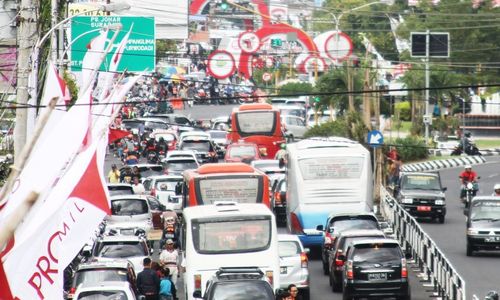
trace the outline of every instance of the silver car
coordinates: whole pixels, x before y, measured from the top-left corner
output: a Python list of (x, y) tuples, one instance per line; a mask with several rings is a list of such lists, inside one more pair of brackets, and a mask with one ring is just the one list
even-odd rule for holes
[(148, 193), (157, 198), (160, 203), (165, 206), (166, 209), (170, 209), (180, 213), (182, 210), (183, 205), (182, 200), (182, 196), (176, 194), (176, 188), (177, 184), (183, 181), (183, 177), (179, 175), (164, 175), (160, 176), (152, 176), (145, 179), (144, 184), (145, 189)]
[(286, 289), (291, 284), (295, 284), (299, 290), (299, 292), (303, 299), (309, 299), (309, 282), (308, 259), (307, 255), (310, 249), (304, 248), (297, 235), (279, 234), (278, 237), (278, 250), (280, 258), (280, 287)]
[(147, 234), (152, 228), (152, 213), (146, 196), (142, 195), (121, 195), (119, 196), (112, 196), (110, 200), (111, 204), (111, 215), (107, 215), (104, 220), (106, 225), (105, 229), (107, 233), (112, 230), (121, 235), (135, 235), (138, 229), (142, 229)]

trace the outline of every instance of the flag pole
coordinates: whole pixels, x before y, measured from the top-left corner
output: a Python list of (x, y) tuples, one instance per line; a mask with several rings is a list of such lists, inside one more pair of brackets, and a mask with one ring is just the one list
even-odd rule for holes
[(5, 197), (10, 194), (14, 183), (21, 171), (24, 167), (32, 151), (51, 114), (54, 109), (59, 97), (54, 97), (49, 101), (47, 109), (40, 116), (36, 125), (35, 130), (33, 134), (24, 146), (22, 150), (19, 155), (19, 157), (11, 168), (11, 171), (3, 189), (0, 192), (0, 204), (4, 203)]
[(30, 210), (37, 200), (39, 196), (39, 193), (31, 191), (28, 195), (23, 201), (10, 216), (8, 222), (6, 222), (6, 226), (0, 230), (0, 249), (4, 249), (7, 244), (11, 239), (14, 235), (16, 229)]

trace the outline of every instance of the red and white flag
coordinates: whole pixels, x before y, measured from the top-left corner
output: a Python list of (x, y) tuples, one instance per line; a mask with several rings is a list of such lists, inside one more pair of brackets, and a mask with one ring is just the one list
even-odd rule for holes
[(102, 58), (106, 51), (105, 47), (109, 30), (104, 28), (97, 37), (91, 40), (91, 41), (87, 46), (87, 51), (82, 61), (82, 79), (81, 92), (85, 92), (84, 89), (89, 86), (92, 88), (95, 78), (100, 67), (102, 63)]

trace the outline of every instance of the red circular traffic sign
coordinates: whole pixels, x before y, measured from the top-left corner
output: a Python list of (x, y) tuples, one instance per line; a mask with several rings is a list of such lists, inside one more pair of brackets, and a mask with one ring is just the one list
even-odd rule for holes
[(216, 50), (209, 55), (208, 59), (207, 68), (209, 73), (214, 77), (218, 79), (225, 79), (232, 75), (235, 71), (236, 67), (235, 61), (233, 55), (227, 51), (223, 50)]
[(260, 48), (261, 44), (260, 39), (256, 33), (249, 31), (240, 34), (238, 41), (239, 48), (244, 52), (247, 53), (254, 53)]
[(333, 60), (337, 60), (337, 61), (345, 59), (351, 55), (353, 51), (353, 45), (352, 41), (348, 35), (344, 33), (340, 32), (336, 32), (326, 39), (324, 47), (325, 47), (325, 52), (327, 56)]
[(266, 82), (270, 81), (272, 76), (270, 73), (266, 72), (262, 74), (262, 80)]

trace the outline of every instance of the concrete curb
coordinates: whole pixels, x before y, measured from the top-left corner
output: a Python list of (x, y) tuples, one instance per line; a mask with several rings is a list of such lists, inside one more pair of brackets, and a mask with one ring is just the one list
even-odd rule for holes
[[(493, 148), (489, 149), (481, 149), (479, 150), (482, 155), (485, 156), (493, 156), (500, 155), (500, 148)], [(436, 156), (441, 156), (450, 155), (451, 151), (452, 150), (447, 150), (431, 149), (433, 150), (429, 150), (429, 154)]]
[(442, 160), (429, 161), (425, 162), (403, 165), (402, 171), (408, 172), (433, 171), (443, 169), (462, 166), (469, 164), (482, 164), (487, 160), (482, 156), (463, 156), (465, 157), (460, 157)]

